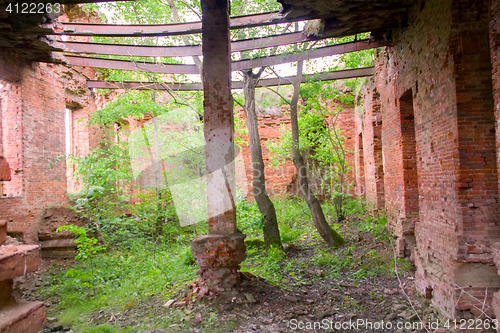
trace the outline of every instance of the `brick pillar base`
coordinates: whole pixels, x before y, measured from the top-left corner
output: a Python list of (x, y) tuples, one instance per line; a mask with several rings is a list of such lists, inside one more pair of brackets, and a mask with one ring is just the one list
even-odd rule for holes
[(196, 263), (200, 268), (198, 272), (203, 282), (210, 291), (217, 293), (225, 291), (230, 291), (239, 285), (239, 265), (246, 257), (246, 248), (244, 242), (246, 235), (239, 233), (238, 234), (218, 235), (205, 235), (198, 237), (191, 242), (192, 253)]

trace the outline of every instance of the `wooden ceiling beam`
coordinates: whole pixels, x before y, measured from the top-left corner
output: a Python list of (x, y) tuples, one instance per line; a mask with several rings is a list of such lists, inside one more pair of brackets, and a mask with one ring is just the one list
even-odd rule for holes
[(250, 60), (241, 60), (232, 62), (232, 70), (235, 71), (276, 65), (318, 58), (353, 52), (369, 49), (385, 46), (388, 44), (384, 41), (371, 41), (366, 39), (361, 41), (338, 44), (314, 49), (313, 49), (297, 53), (281, 55), (276, 55), (267, 57), (263, 57)]
[(171, 64), (143, 62), (137, 62), (122, 60), (103, 59), (97, 58), (85, 57), (65, 56), (66, 62), (68, 65), (88, 67), (123, 70), (158, 73), (171, 74), (200, 74), (196, 66), (197, 65), (177, 64)]
[[(301, 60), (306, 60), (352, 52), (379, 47), (386, 45), (386, 41), (377, 41), (371, 42), (368, 40), (353, 42), (334, 45), (310, 50), (296, 54), (278, 55), (267, 57), (263, 57), (250, 60), (242, 60), (232, 62), (232, 71), (236, 71), (295, 62)], [(171, 74), (199, 74), (198, 68), (194, 65), (180, 64), (170, 64), (156, 63), (121, 60), (115, 60), (87, 57), (65, 56), (67, 64), (77, 66), (124, 70), (136, 71)]]
[[(171, 46), (152, 46), (93, 43), (66, 41), (52, 43), (52, 46), (57, 47), (66, 52), (74, 53), (115, 55), (134, 56), (174, 57), (179, 57), (198, 56), (202, 55), (201, 45)], [(232, 41), (231, 46), (231, 52), (237, 52), (279, 46), (323, 39), (328, 37), (307, 38), (302, 32), (297, 32), (258, 38)]]
[[(147, 25), (130, 25), (102, 24), (80, 23), (60, 23), (61, 28), (53, 30), (53, 34), (58, 35), (98, 36), (119, 37), (161, 36), (168, 36), (201, 33), (201, 21), (192, 22), (171, 24)], [(298, 19), (288, 19), (282, 14), (278, 12), (266, 13), (233, 17), (231, 19), (231, 29), (238, 29), (276, 24), (300, 20)]]
[[(202, 90), (202, 85), (199, 83), (162, 83), (140, 82), (109, 82), (97, 80), (88, 80), (87, 84), (89, 88), (108, 89), (123, 89), (146, 90), (163, 90), (186, 91), (198, 91)], [(371, 76), (375, 74), (375, 67), (368, 67), (356, 69), (344, 70), (316, 74), (314, 75), (303, 75), (302, 83), (313, 81), (327, 81)], [(266, 87), (288, 85), (295, 80), (294, 76), (289, 77), (266, 79), (259, 80), (257, 87)], [(242, 81), (232, 81), (232, 89), (242, 89)]]

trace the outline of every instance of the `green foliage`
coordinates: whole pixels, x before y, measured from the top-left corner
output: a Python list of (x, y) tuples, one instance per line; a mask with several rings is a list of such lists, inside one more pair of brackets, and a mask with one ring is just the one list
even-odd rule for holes
[(105, 324), (97, 327), (82, 331), (82, 333), (115, 333), (116, 331), (111, 325), (107, 324)]
[(77, 243), (77, 254), (75, 258), (78, 261), (88, 264), (90, 271), (86, 270), (71, 268), (66, 272), (66, 276), (72, 278), (75, 284), (79, 285), (81, 287), (93, 287), (95, 296), (95, 281), (94, 260), (97, 254), (106, 250), (106, 248), (102, 246), (97, 246), (98, 241), (96, 238), (87, 236), (87, 232), (84, 228), (72, 225), (64, 225), (57, 228), (56, 232), (68, 230), (67, 231), (73, 232), (76, 237), (75, 243)]
[(286, 257), (286, 255), (283, 251), (283, 250), (277, 247), (271, 246), (267, 251), (267, 257), (265, 257), (263, 261), (266, 266), (270, 271), (274, 273), (278, 273), (281, 269), (280, 264)]
[(75, 259), (82, 262), (93, 259), (96, 255), (98, 253), (107, 249), (105, 247), (96, 245), (98, 241), (96, 238), (87, 236), (87, 232), (84, 228), (73, 225), (64, 225), (57, 228), (56, 232), (63, 231), (68, 231), (73, 232), (76, 237), (75, 243), (77, 243), (77, 254)]
[(247, 258), (241, 265), (243, 271), (249, 271), (263, 277), (271, 283), (278, 285), (280, 284), (282, 277), (282, 265), (286, 257), (286, 256), (282, 249), (272, 246), (267, 251), (262, 247), (253, 247), (247, 248)]
[(258, 208), (256, 203), (249, 204), (245, 199), (237, 204), (237, 222), (238, 226), (243, 233), (250, 235), (257, 235), (262, 232), (264, 225), (263, 217)]
[[(98, 311), (113, 313), (126, 309), (129, 304), (146, 302), (153, 294), (166, 302), (180, 285), (195, 280), (197, 267), (193, 265), (187, 265), (185, 255), (191, 248), (173, 243), (163, 244), (141, 243), (137, 242), (132, 250), (114, 249), (107, 253), (103, 252), (97, 253), (94, 259), (94, 269), (93, 269), (95, 288), (99, 294), (89, 298), (88, 287), (80, 285), (74, 277), (66, 276), (66, 271), (55, 272), (49, 271), (48, 278), (39, 292), (47, 297), (56, 297), (61, 300), (50, 309), (62, 312), (57, 317), (62, 323), (96, 332), (105, 329), (111, 329), (105, 325), (96, 327), (88, 322), (92, 314)], [(150, 314), (147, 309), (143, 315), (166, 322), (166, 327), (172, 323), (173, 318), (169, 316), (155, 317), (159, 314), (152, 309)], [(85, 262), (77, 262), (72, 269), (79, 270), (88, 275), (92, 274), (91, 267)], [(126, 332), (126, 329), (114, 328), (118, 332)], [(133, 329), (129, 332), (143, 331), (139, 329)], [(53, 271), (58, 267), (52, 267)]]
[(383, 238), (381, 239), (388, 237), (387, 235), (387, 231), (385, 227), (387, 220), (385, 217), (377, 220), (372, 216), (370, 216), (360, 223), (359, 228), (363, 231), (371, 233), (378, 237)]
[(244, 241), (245, 244), (247, 248), (251, 248), (264, 247), (265, 245), (264, 241), (262, 239), (258, 238), (246, 238)]
[[(120, 196), (123, 192), (123, 188), (128, 187), (132, 179), (132, 175), (130, 167), (130, 159), (128, 153), (128, 146), (126, 142), (120, 142), (112, 144), (108, 141), (104, 140), (100, 148), (95, 149), (85, 156), (81, 157), (72, 155), (69, 160), (76, 166), (74, 177), (79, 179), (88, 187), (83, 195), (98, 196)], [(119, 184), (123, 186), (115, 186)], [(94, 189), (89, 188), (94, 186)]]
[(280, 226), (280, 232), (282, 243), (290, 243), (296, 240), (301, 236), (304, 234), (303, 230), (291, 228), (288, 224), (284, 224)]
[(181, 253), (182, 262), (186, 265), (191, 266), (195, 265), (195, 260), (192, 254), (191, 248), (190, 247), (186, 247)]
[(168, 104), (163, 104), (155, 103), (152, 99), (151, 92), (145, 91), (130, 91), (115, 98), (102, 109), (99, 110), (92, 115), (92, 123), (95, 124), (104, 125), (119, 122), (129, 117), (135, 117), (141, 119), (143, 119), (146, 114), (159, 115), (164, 113), (169, 110)]

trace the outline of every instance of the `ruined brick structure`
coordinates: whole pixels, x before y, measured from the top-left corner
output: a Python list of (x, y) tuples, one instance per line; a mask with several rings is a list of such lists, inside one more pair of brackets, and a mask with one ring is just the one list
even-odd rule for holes
[(50, 163), (55, 161), (56, 157), (65, 154), (64, 112), (65, 108), (64, 88), (58, 74), (53, 69), (51, 65), (26, 63), (13, 55), (3, 54), (0, 63), (0, 82), (4, 88), (0, 91), (2, 140), (3, 154), (10, 166), (12, 177), (10, 182), (3, 182), (2, 193), (0, 200), (0, 218), (9, 220), (10, 230), (22, 232), (25, 239), (32, 242), (36, 239), (36, 222), (43, 209), (49, 205), (66, 205), (66, 173), (64, 161), (54, 163), (54, 167), (50, 169)]
[[(352, 192), (365, 199), (372, 209), (386, 212), (389, 229), (397, 239), (397, 256), (412, 258), (416, 267), (416, 284), (420, 293), (429, 297), (442, 314), (452, 318), (479, 316), (483, 310), (489, 315), (500, 315), (500, 276), (494, 262), (500, 263), (499, 179), (500, 157), (500, 131), (496, 125), (500, 118), (500, 36), (500, 0), (379, 0), (349, 1), (281, 0), (287, 11), (287, 18), (323, 18), (325, 36), (344, 36), (371, 31), (374, 39), (389, 39), (392, 45), (377, 51), (375, 75), (366, 88), (362, 106), (343, 115), (340, 126), (346, 128), (347, 145), (355, 151), (350, 178), (356, 181)], [(49, 163), (65, 152), (64, 109), (72, 109), (73, 136), (71, 151), (83, 155), (96, 143), (98, 136), (76, 119), (88, 119), (88, 112), (95, 109), (95, 98), (84, 85), (85, 79), (92, 77), (94, 72), (32, 62), (41, 51), (34, 47), (32, 51), (18, 50), (22, 56), (3, 50), (0, 55), (0, 157), (0, 176), (11, 180), (1, 184), (0, 218), (8, 219), (11, 230), (23, 232), (25, 240), (36, 240), (37, 219), (45, 207), (66, 204), (66, 170), (64, 161), (57, 162), (50, 168)], [(204, 22), (204, 43), (205, 133), (207, 140), (207, 165), (209, 172), (228, 171), (209, 180), (209, 209), (216, 209), (222, 193), (229, 200), (234, 187), (232, 168), (223, 169), (233, 160), (232, 147), (234, 135), (232, 104), (230, 96), (230, 62), (227, 2), (206, 0), (202, 2)], [(212, 290), (231, 289), (238, 281), (237, 267), (244, 258), (243, 235), (237, 233), (234, 210), (230, 209), (222, 214), (213, 214), (209, 221), (209, 234), (194, 240), (192, 248), (202, 276)], [(288, 171), (282, 176), (269, 170), (270, 192), (275, 192), (288, 182)], [(279, 119), (262, 118), (262, 124), (271, 124), (273, 133), (260, 133), (265, 140), (278, 135), (274, 132)], [(3, 29), (9, 44), (16, 38), (14, 30)], [(50, 59), (45, 51), (37, 61)]]
[[(31, 62), (11, 51), (2, 51), (0, 56), (0, 156), (4, 157), (10, 168), (11, 180), (0, 182), (0, 219), (9, 220), (9, 232), (20, 233), (25, 241), (31, 243), (37, 241), (37, 231), (43, 210), (48, 207), (62, 207), (67, 205), (67, 185), (74, 190), (78, 189), (73, 181), (67, 184), (72, 175), (72, 170), (66, 170), (65, 159), (57, 161), (57, 158), (66, 154), (66, 146), (65, 111), (69, 117), (70, 149), (68, 153), (83, 156), (88, 153), (91, 148), (96, 146), (99, 140), (98, 132), (86, 124), (91, 112), (95, 110), (95, 97), (86, 86), (86, 80), (95, 77), (95, 70), (91, 68), (70, 68), (65, 66)], [(89, 17), (84, 14), (78, 6), (68, 13), (73, 13), (73, 18), (78, 16), (89, 22)], [(60, 20), (69, 20), (66, 14)]]
[[(290, 129), (290, 118), (283, 115), (276, 115), (258, 116), (259, 133), (261, 142), (263, 161), (264, 161), (266, 178), (266, 189), (269, 195), (283, 197), (287, 195), (287, 186), (292, 183), (293, 177), (296, 173), (295, 167), (291, 161), (288, 161), (277, 169), (270, 165), (270, 152), (267, 145), (267, 142), (279, 140), (280, 136), (280, 131), (282, 127)], [(242, 145), (242, 157), (244, 162), (246, 179), (248, 186), (247, 190), (249, 198), (253, 197), (252, 192), (252, 163), (249, 145)], [(245, 111), (241, 110), (236, 115), (246, 122)], [(241, 138), (248, 143), (248, 135), (241, 135)]]
[[(279, 142), (282, 136), (281, 132), (282, 128), (291, 129), (289, 113), (280, 113), (273, 115), (264, 115), (258, 116), (259, 132), (261, 143), (263, 159), (265, 164), (266, 184), (267, 191), (270, 196), (283, 198), (297, 194), (297, 180), (296, 176), (297, 172), (291, 158), (282, 165), (277, 168), (273, 167), (270, 163), (271, 155), (267, 145), (270, 141)], [(355, 131), (355, 114), (353, 108), (345, 107), (339, 115), (335, 125), (339, 131), (345, 138), (346, 159), (347, 163), (351, 167), (347, 175), (348, 185), (346, 192), (353, 195), (356, 194), (355, 161), (354, 133)], [(252, 163), (250, 153), (250, 147), (247, 145), (242, 145), (242, 156), (244, 163), (246, 176), (248, 199), (252, 200)], [(236, 114), (245, 122), (245, 115), (242, 109)], [(320, 184), (322, 179), (310, 179), (313, 185)], [(236, 133), (245, 141), (248, 142), (248, 135)], [(331, 119), (326, 119), (331, 126)], [(285, 106), (283, 111), (288, 111)], [(317, 194), (317, 188), (313, 189)]]
[[(386, 207), (389, 228), (397, 240), (397, 250), (400, 257), (411, 256), (416, 266), (416, 286), (422, 294), (432, 298), (434, 305), (447, 317), (467, 317), (480, 315), (484, 299), (490, 305), (493, 293), (500, 288), (500, 279), (492, 258), (492, 245), (500, 239), (498, 172), (496, 161), (499, 155), (498, 116), (498, 57), (499, 1), (476, 1), (428, 0), (415, 3), (409, 11), (407, 24), (392, 31), (392, 46), (379, 51), (376, 60), (377, 72), (366, 91), (364, 110), (357, 122), (357, 174), (367, 202), (374, 208)], [(493, 309), (487, 305), (483, 310), (493, 316)]]

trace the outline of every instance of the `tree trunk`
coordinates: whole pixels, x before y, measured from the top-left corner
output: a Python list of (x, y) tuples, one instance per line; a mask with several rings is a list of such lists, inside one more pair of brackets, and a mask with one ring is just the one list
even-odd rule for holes
[(245, 102), (244, 110), (246, 114), (250, 145), (253, 175), (253, 193), (258, 206), (261, 213), (264, 217), (265, 224), (263, 230), (264, 240), (266, 247), (275, 246), (282, 249), (282, 246), (275, 208), (266, 191), (265, 170), (262, 154), (257, 118), (255, 107), (255, 89), (256, 81), (263, 71), (261, 69), (258, 74), (254, 74), (253, 70), (243, 71), (243, 79)]
[(165, 221), (165, 217), (162, 204), (162, 194), (161, 190), (163, 177), (162, 170), (162, 163), (160, 155), (159, 136), (159, 126), (157, 118), (155, 114), (153, 118), (154, 132), (154, 141), (155, 155), (154, 159), (155, 177), (156, 196), (157, 204), (157, 213), (156, 224), (155, 226), (157, 235), (162, 235), (163, 231), (163, 226)]
[(290, 104), (291, 123), (293, 144), (292, 145), (292, 154), (293, 162), (297, 170), (298, 177), (299, 191), (300, 194), (306, 202), (311, 212), (315, 226), (321, 236), (331, 248), (333, 246), (338, 247), (344, 243), (344, 239), (334, 230), (330, 226), (327, 222), (318, 199), (313, 195), (310, 189), (307, 177), (307, 171), (304, 159), (299, 150), (299, 137), (298, 114), (298, 101), (300, 93), (300, 86), (302, 75), (303, 65), (303, 61), (299, 61), (297, 64), (297, 76), (293, 86), (294, 90), (292, 100)]

